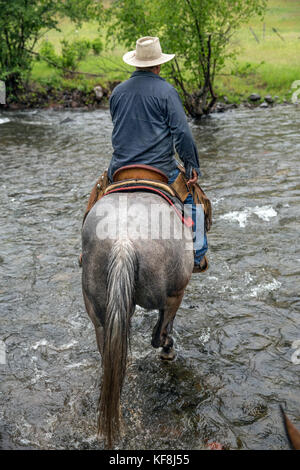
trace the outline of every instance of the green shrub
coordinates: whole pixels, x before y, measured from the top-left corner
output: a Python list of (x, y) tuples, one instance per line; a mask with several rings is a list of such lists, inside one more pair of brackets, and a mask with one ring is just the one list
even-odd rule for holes
[(103, 48), (102, 40), (100, 38), (96, 38), (92, 43), (92, 49), (95, 55), (99, 55), (102, 52)]
[(85, 59), (92, 47), (91, 42), (85, 39), (77, 40), (71, 42), (65, 39), (61, 40), (61, 55), (58, 55), (55, 51), (53, 44), (48, 41), (44, 41), (41, 46), (39, 53), (41, 58), (43, 58), (48, 62), (50, 66), (55, 67), (61, 70), (63, 74), (69, 71), (75, 71), (78, 67), (79, 62)]

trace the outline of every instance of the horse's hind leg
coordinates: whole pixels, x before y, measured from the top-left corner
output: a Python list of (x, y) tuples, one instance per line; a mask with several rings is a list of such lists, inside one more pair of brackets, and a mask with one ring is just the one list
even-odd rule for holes
[(173, 323), (176, 313), (181, 303), (183, 296), (183, 291), (176, 296), (168, 297), (165, 308), (159, 311), (159, 317), (158, 321), (153, 330), (152, 339), (151, 345), (156, 348), (162, 347), (162, 350), (160, 354), (160, 358), (164, 360), (173, 360), (175, 357), (175, 352), (173, 346), (173, 340), (170, 335), (172, 331)]
[(88, 298), (84, 291), (83, 290), (83, 295), (86, 309), (88, 314), (94, 325), (95, 329), (97, 343), (98, 349), (102, 357), (103, 354), (104, 342), (104, 329), (101, 324), (99, 319), (95, 312), (94, 306), (93, 305)]

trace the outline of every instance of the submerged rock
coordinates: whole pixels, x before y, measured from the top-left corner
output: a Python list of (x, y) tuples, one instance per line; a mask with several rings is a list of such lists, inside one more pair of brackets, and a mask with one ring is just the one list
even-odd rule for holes
[(218, 102), (215, 107), (214, 112), (221, 113), (229, 110), (234, 109), (238, 107), (237, 104), (234, 103), (228, 104), (220, 102)]
[(73, 119), (72, 119), (68, 117), (66, 118), (61, 121), (60, 120), (60, 124), (65, 124), (73, 121)]

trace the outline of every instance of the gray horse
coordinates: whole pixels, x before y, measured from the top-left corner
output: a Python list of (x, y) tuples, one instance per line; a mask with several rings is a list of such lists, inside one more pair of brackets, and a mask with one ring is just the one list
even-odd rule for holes
[(172, 360), (175, 356), (171, 334), (174, 318), (183, 298), (184, 291), (190, 279), (193, 269), (192, 230), (184, 224), (174, 209), (160, 195), (144, 192), (120, 194), (118, 193), (108, 194), (96, 203), (86, 218), (82, 232), (82, 287), (86, 309), (95, 327), (98, 348), (101, 354), (103, 373), (99, 409), (98, 432), (103, 435), (109, 448), (119, 435), (121, 422), (120, 401), (123, 382), (125, 377), (131, 317), (137, 304), (143, 308), (159, 310), (159, 317), (152, 334), (152, 347), (162, 349), (160, 355), (162, 359)]

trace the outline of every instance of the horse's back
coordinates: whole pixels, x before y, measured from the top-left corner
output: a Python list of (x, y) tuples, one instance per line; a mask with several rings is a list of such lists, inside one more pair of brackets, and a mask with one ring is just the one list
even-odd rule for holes
[(192, 230), (184, 225), (172, 207), (159, 196), (148, 193), (128, 193), (124, 195), (112, 194), (104, 197), (96, 204), (88, 215), (84, 225), (82, 234), (83, 254), (83, 287), (90, 296), (96, 295), (100, 304), (104, 305), (107, 279), (107, 272), (113, 247), (126, 241), (132, 244), (136, 255), (137, 269), (135, 284), (135, 303), (143, 307), (151, 309), (160, 308), (167, 296), (184, 289), (191, 275), (193, 265)]

